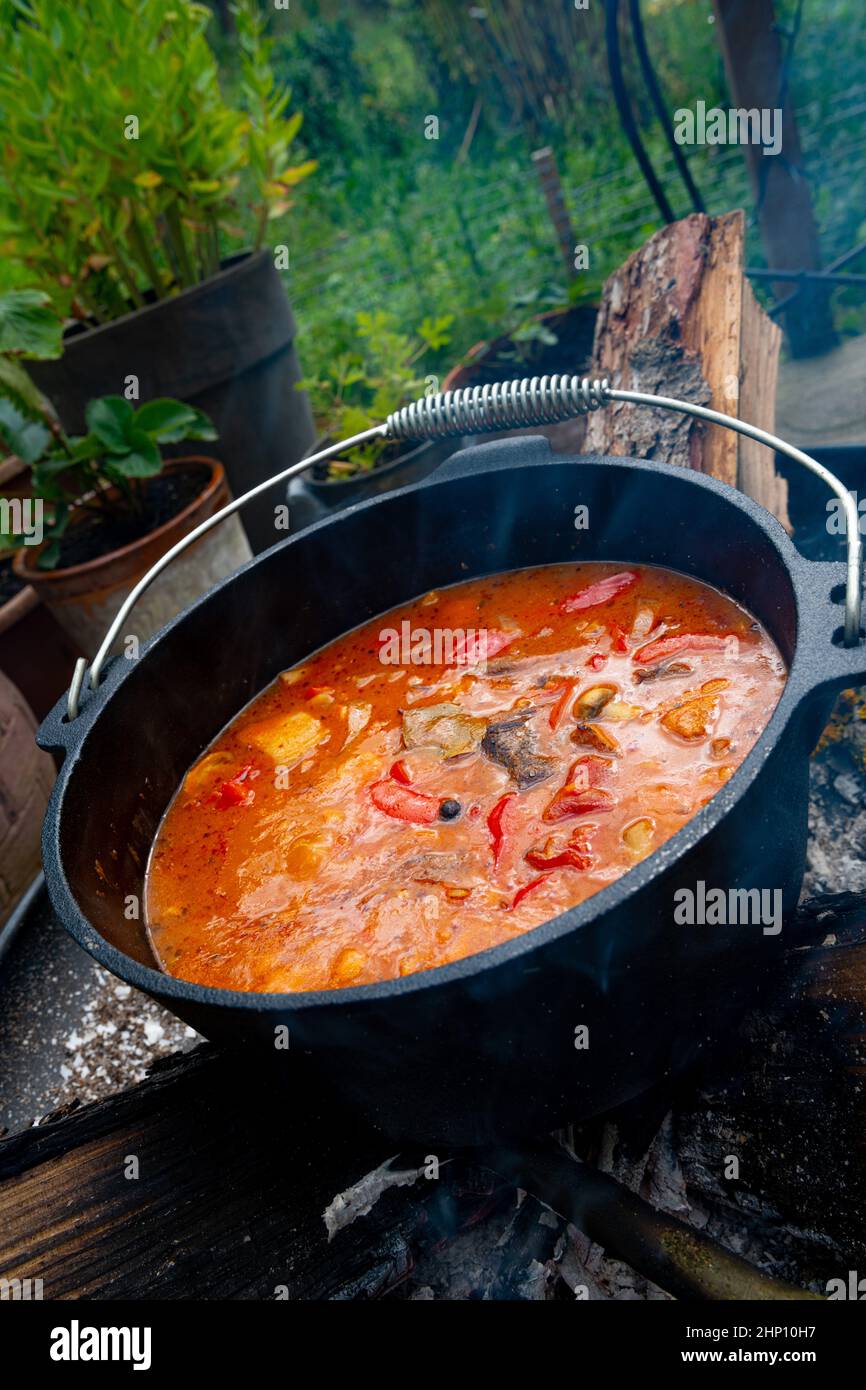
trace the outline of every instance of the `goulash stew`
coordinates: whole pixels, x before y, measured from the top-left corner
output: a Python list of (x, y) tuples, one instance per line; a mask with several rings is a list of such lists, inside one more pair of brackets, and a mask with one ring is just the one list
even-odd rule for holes
[(591, 896), (631, 868), (681, 828), (731, 777), (771, 715), (786, 677), (781, 656), (762, 626), (730, 599), (701, 582), (658, 568), (589, 563), (507, 573), (433, 592), (341, 638), (279, 678), (226, 729), (188, 772), (159, 829), (147, 875), (147, 915), (152, 944), (163, 969), (188, 981), (249, 991), (317, 990), (385, 980), (442, 965), (521, 935)]

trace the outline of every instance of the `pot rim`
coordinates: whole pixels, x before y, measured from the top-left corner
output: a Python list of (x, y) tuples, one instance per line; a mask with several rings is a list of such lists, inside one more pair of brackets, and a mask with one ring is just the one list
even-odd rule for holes
[(82, 563), (61, 569), (39, 570), (34, 563), (47, 542), (37, 547), (23, 547), (16, 551), (13, 561), (13, 571), (32, 586), (44, 586), (46, 591), (54, 584), (66, 583), (96, 574), (108, 565), (122, 558), (134, 557), (137, 552), (144, 549), (173, 529), (187, 522), (196, 510), (212, 498), (222, 485), (225, 477), (223, 466), (218, 459), (206, 455), (190, 455), (164, 461), (162, 472), (177, 472), (190, 465), (206, 465), (211, 469), (209, 481), (186, 506), (162, 524), (134, 541)]
[[(684, 826), (648, 857), (577, 906), (536, 926), (521, 936), (438, 967), (389, 980), (338, 989), (277, 993), (233, 990), (192, 983), (140, 962), (111, 944), (84, 918), (67, 878), (60, 851), (59, 821), (66, 789), (92, 726), (89, 720), (79, 743), (67, 751), (54, 785), (43, 827), (43, 859), (52, 900), (56, 895), (63, 900), (55, 909), (66, 928), (87, 952), (118, 977), (154, 997), (229, 1010), (238, 1009), (276, 1014), (309, 1013), (330, 1008), (375, 1006), (422, 990), (445, 989), (458, 983), (468, 987), (483, 974), (507, 969), (519, 958), (589, 926), (620, 907), (673, 867), (692, 847), (718, 827), (762, 773), (805, 697), (816, 688), (816, 680), (808, 675), (804, 638), (815, 638), (804, 619), (808, 612), (807, 573), (830, 570), (841, 579), (845, 565), (810, 561), (801, 555), (777, 519), (747, 496), (708, 475), (666, 464), (624, 457), (583, 456), (589, 461), (608, 468), (669, 476), (684, 484), (714, 492), (760, 527), (781, 557), (798, 617), (792, 657), (780, 699), (748, 755), (730, 779)], [(365, 508), (394, 502), (418, 487), (445, 486), (456, 479), (431, 477), (425, 482), (359, 502), (279, 543), (279, 548), (297, 543), (321, 527), (338, 526)], [(99, 701), (93, 721), (103, 716), (124, 680), (133, 673), (130, 663), (120, 661), (108, 668), (103, 683), (105, 701)], [(149, 649), (209, 598), (205, 594), (164, 628), (140, 654), (145, 659)], [(226, 584), (275, 551), (276, 547), (245, 564)], [(612, 563), (633, 563), (613, 554), (605, 559)], [(43, 746), (57, 746), (49, 732)], [(845, 685), (836, 673), (827, 678)], [(87, 704), (78, 718), (87, 719)], [(566, 464), (567, 454), (555, 458)], [(507, 463), (497, 471), (509, 472)]]
[(181, 303), (189, 303), (211, 291), (215, 286), (224, 284), (228, 279), (241, 279), (259, 266), (263, 259), (271, 260), (268, 250), (262, 247), (239, 251), (221, 261), (219, 270), (194, 285), (189, 286), (166, 298), (147, 303), (105, 323), (82, 328), (78, 323), (70, 324), (63, 334), (64, 347), (85, 342), (91, 342), (134, 320), (138, 320)]

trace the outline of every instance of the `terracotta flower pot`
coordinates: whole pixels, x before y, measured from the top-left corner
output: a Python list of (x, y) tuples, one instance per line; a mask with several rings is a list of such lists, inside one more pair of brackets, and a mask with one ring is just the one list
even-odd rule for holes
[(0, 671), (0, 867), (0, 926), (40, 869), (40, 840), (41, 826), (54, 778), (54, 768), (50, 757), (38, 749), (35, 741), (36, 723), (33, 714), (17, 687)]
[[(230, 497), (223, 466), (214, 459), (193, 456), (164, 465), (166, 472), (178, 472), (192, 465), (205, 466), (209, 474), (207, 483), (195, 499), (164, 524), (138, 540), (92, 560), (62, 569), (40, 570), (37, 565), (40, 547), (24, 547), (15, 554), (15, 572), (32, 585), (44, 604), (87, 656), (92, 658), (122, 602), (139, 578), (182, 536), (226, 504)], [(203, 592), (251, 558), (249, 543), (236, 514), (195, 543), (153, 583), (134, 609), (126, 636), (134, 636), (142, 643)]]

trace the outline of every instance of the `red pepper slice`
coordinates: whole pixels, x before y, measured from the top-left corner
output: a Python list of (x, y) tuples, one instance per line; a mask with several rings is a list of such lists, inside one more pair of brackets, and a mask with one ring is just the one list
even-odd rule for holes
[(528, 894), (532, 892), (545, 881), (547, 875), (543, 874), (520, 888), (514, 896), (509, 910), (514, 910), (518, 905)]
[(438, 820), (440, 803), (439, 799), (409, 789), (390, 780), (386, 780), (373, 784), (369, 791), (374, 805), (384, 813), (396, 819), (415, 824), (431, 824)]
[(498, 866), (499, 860), (503, 846), (505, 835), (503, 820), (504, 814), (508, 806), (516, 798), (516, 793), (506, 793), (496, 804), (487, 817), (487, 825), (492, 838), (493, 848), (494, 866)]
[(406, 768), (405, 764), (402, 760), (398, 760), (390, 768), (389, 775), (393, 780), (403, 785), (410, 785), (412, 780)]
[(586, 666), (597, 672), (603, 669), (606, 663), (607, 658), (602, 654), (598, 653), (587, 659)]
[(565, 682), (563, 692), (556, 702), (551, 710), (549, 717), (549, 722), (551, 729), (556, 730), (562, 721), (567, 709), (568, 702), (573, 692), (575, 684), (575, 680), (569, 680)]
[(672, 656), (685, 651), (701, 652), (724, 651), (731, 636), (720, 636), (708, 634), (673, 634), (666, 637), (661, 637), (639, 649), (634, 655), (634, 661), (643, 665)]
[(588, 869), (592, 861), (586, 854), (582, 854), (576, 846), (569, 845), (557, 854), (548, 857), (541, 851), (531, 850), (524, 856), (531, 867), (541, 870), (550, 870), (568, 867), (583, 870)]
[(521, 635), (518, 631), (509, 631), (482, 628), (472, 632), (461, 632), (453, 643), (453, 664), (458, 665), (474, 664), (491, 658), (513, 642)]
[(613, 765), (612, 760), (597, 754), (586, 754), (577, 759), (569, 770), (563, 789), (585, 789), (589, 786), (596, 786), (603, 783), (608, 772)]
[(592, 812), (609, 811), (613, 809), (615, 802), (612, 794), (596, 786), (578, 787), (567, 784), (558, 792), (543, 813), (542, 818), (546, 823), (555, 823), (573, 816), (588, 814)]
[(612, 640), (612, 651), (619, 653), (626, 653), (628, 649), (626, 639), (626, 633), (624, 628), (617, 622), (611, 621), (608, 625)]
[(609, 576), (566, 598), (559, 603), (560, 613), (569, 614), (605, 603), (630, 589), (638, 581), (638, 573), (626, 571)]
[(235, 777), (222, 783), (208, 799), (208, 802), (215, 805), (217, 809), (223, 811), (239, 805), (250, 805), (254, 799), (256, 793), (247, 783), (258, 775), (258, 770), (251, 764), (244, 767)]
[(542, 849), (531, 849), (525, 856), (526, 861), (533, 867), (542, 870), (551, 870), (561, 868), (573, 868), (579, 870), (586, 870), (591, 866), (592, 858), (587, 827), (577, 827), (572, 833), (566, 845), (548, 855), (546, 846)]

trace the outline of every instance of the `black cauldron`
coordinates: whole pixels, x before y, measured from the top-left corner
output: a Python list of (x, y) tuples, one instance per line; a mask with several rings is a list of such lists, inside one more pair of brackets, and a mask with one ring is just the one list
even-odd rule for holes
[[(809, 756), (839, 690), (866, 675), (866, 650), (842, 647), (844, 565), (804, 560), (775, 520), (747, 497), (699, 473), (635, 459), (555, 456), (544, 439), (518, 437), (457, 453), (425, 481), (350, 508), (271, 548), (194, 604), (151, 641), (137, 661), (117, 659), (71, 723), (59, 703), (40, 728), (39, 743), (63, 758), (44, 828), (44, 867), (53, 907), (78, 942), (115, 975), (152, 996), (211, 1039), (252, 1042), (291, 1077), (293, 1059), (307, 1053), (323, 1082), (396, 1137), (464, 1144), (541, 1131), (615, 1107), (696, 1061), (708, 1047), (721, 1045), (771, 969), (784, 940), (753, 924), (677, 926), (673, 896), (680, 888), (780, 889), (786, 910), (796, 903), (805, 861)], [(155, 967), (142, 924), (126, 915), (130, 899), (141, 901), (144, 869), (159, 820), (187, 768), (229, 720), (279, 672), (369, 618), (428, 590), (497, 571), (569, 561), (603, 560), (664, 565), (715, 585), (750, 609), (773, 635), (789, 666), (788, 682), (766, 728), (734, 777), (687, 825), (650, 857), (586, 903), (508, 943), (435, 970), (376, 985), (288, 996), (214, 990), (166, 976)], [(277, 1026), (289, 1025), (291, 1048), (275, 1051)], [(589, 507), (588, 530), (573, 525), (577, 506)]]

